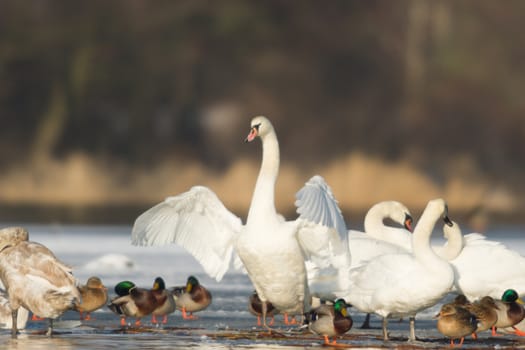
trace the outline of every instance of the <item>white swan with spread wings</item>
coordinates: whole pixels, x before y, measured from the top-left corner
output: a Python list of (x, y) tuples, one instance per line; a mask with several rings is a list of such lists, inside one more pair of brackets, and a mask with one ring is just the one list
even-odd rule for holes
[(305, 259), (317, 263), (319, 268), (336, 267), (338, 279), (332, 290), (342, 292), (348, 288), (350, 257), (348, 250), (346, 225), (331, 190), (320, 176), (313, 176), (297, 194), (296, 206), (300, 217), (293, 221), (285, 221), (276, 211), (274, 200), (275, 185), (278, 174), (280, 157), (278, 141), (272, 123), (265, 117), (259, 116), (252, 119), (250, 132), (245, 141), (250, 142), (259, 136), (263, 148), (262, 163), (255, 187), (245, 226), (240, 219), (229, 211), (212, 191), (205, 187), (197, 186), (175, 197), (169, 197), (163, 202), (148, 210), (137, 218), (132, 231), (132, 242), (136, 245), (160, 245), (174, 243), (181, 245), (197, 259), (209, 275), (220, 280), (228, 269), (234, 252), (239, 256), (263, 304), (263, 320), (266, 327), (265, 308), (267, 302), (271, 302), (276, 309), (291, 314), (302, 314), (310, 308), (310, 290), (308, 286)]

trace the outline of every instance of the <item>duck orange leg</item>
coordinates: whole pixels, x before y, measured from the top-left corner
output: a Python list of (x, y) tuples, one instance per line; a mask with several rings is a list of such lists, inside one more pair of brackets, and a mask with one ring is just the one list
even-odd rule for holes
[(182, 313), (183, 319), (190, 319), (194, 320), (199, 318), (198, 317), (193, 315), (190, 311), (189, 316), (187, 313), (185, 308), (182, 308)]
[(514, 330), (515, 331), (514, 334), (520, 336), (525, 336), (525, 332), (518, 329), (517, 327), (513, 326), (512, 327)]
[(42, 321), (45, 319), (43, 318), (42, 318), (34, 314), (33, 313), (31, 320), (34, 321)]

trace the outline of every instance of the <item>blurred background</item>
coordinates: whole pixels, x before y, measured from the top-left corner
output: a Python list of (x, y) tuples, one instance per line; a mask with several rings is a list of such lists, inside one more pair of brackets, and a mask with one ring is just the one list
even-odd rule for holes
[(311, 176), (320, 174), (329, 182), (351, 228), (360, 226), (367, 209), (377, 201), (395, 199), (404, 202), (417, 217), (429, 199), (441, 196), (448, 200), (450, 215), (474, 226), (479, 222), (521, 222), (525, 217), (525, 100), (521, 94), (525, 89), (525, 1), (353, 1), (349, 0), (255, 1), (234, 0), (148, 1), (143, 0), (35, 1), (1, 0), (0, 13), (0, 221), (99, 223), (132, 223), (136, 216), (152, 205), (198, 184), (211, 187), (232, 211), (245, 218), (260, 164), (260, 143), (243, 144), (252, 116), (267, 115), (275, 126), (281, 146), (281, 169), (276, 192), (277, 209), (287, 216), (294, 216), (294, 195)]

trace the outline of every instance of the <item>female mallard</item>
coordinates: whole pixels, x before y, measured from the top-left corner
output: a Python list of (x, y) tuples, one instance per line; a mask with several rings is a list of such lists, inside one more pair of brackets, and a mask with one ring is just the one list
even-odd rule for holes
[(521, 331), (514, 326), (525, 318), (525, 311), (522, 306), (523, 302), (516, 291), (512, 289), (508, 289), (503, 294), (501, 300), (495, 300), (496, 310), (498, 318), (496, 322), (492, 327), (492, 336), (497, 336), (496, 329), (499, 328), (512, 327), (514, 330), (516, 335), (525, 336), (525, 332)]
[[(87, 320), (91, 320), (90, 313), (100, 308), (106, 304), (108, 296), (107, 289), (103, 284), (100, 278), (93, 276), (87, 280), (86, 285), (78, 287), (82, 300), (81, 302), (75, 305), (75, 310), (79, 312), (81, 321), (82, 319)], [(84, 319), (83, 317), (83, 313), (87, 313)]]
[(163, 316), (162, 325), (167, 323), (168, 314), (173, 313), (175, 310), (176, 306), (174, 298), (171, 292), (166, 289), (164, 280), (160, 277), (157, 277), (154, 282), (153, 293), (155, 297), (160, 304), (152, 313), (152, 323), (157, 324), (158, 322), (156, 316)]
[(154, 310), (162, 305), (162, 301), (156, 298), (154, 291), (159, 289), (160, 287), (159, 283), (154, 283), (153, 289), (138, 288), (132, 281), (122, 281), (115, 286), (115, 292), (117, 293), (117, 297), (113, 298), (108, 306), (112, 311), (121, 316), (121, 325), (125, 326), (127, 316), (136, 318), (135, 326), (140, 326), (142, 317), (152, 314)]
[[(349, 306), (343, 299), (337, 299), (333, 305), (324, 304), (309, 312), (309, 329), (313, 332), (324, 337), (325, 344), (334, 345), (336, 344), (336, 337), (345, 333), (352, 328), (353, 320), (347, 312), (346, 307)], [(330, 344), (329, 337), (333, 337), (333, 341)]]
[(22, 306), (38, 316), (50, 319), (47, 334), (51, 335), (53, 326), (52, 321), (74, 306), (82, 298), (77, 288), (77, 282), (72, 273), (71, 268), (60, 262), (50, 250), (39, 243), (28, 241), (28, 232), (24, 228), (13, 227), (0, 230), (0, 278), (4, 285), (9, 299), (9, 304), (12, 310), (12, 324), (11, 333), (13, 338), (17, 336), (17, 319), (18, 309)]
[(475, 316), (478, 321), (477, 327), (475, 331), (472, 335), (475, 340), (477, 337), (477, 333), (490, 329), (495, 325), (498, 319), (497, 308), (496, 304), (493, 298), (489, 296), (485, 296), (480, 300), (467, 305), (466, 308)]
[[(172, 291), (175, 301), (177, 309), (181, 311), (184, 319), (195, 319), (198, 317), (193, 316), (193, 312), (201, 311), (208, 307), (211, 303), (212, 297), (209, 291), (199, 283), (199, 281), (193, 276), (189, 276), (186, 285), (182, 287), (174, 287)], [(191, 315), (186, 315), (188, 311)]]
[[(249, 298), (248, 308), (251, 314), (257, 317), (257, 325), (259, 326), (261, 325), (262, 307), (262, 302), (259, 297), (256, 291), (254, 291)], [(266, 316), (271, 317), (271, 321), (267, 324), (271, 327), (274, 323), (274, 315), (279, 312), (275, 308), (271, 303), (267, 303), (267, 309)]]
[(467, 310), (467, 309), (460, 305), (452, 303), (444, 304), (436, 317), (438, 318), (437, 324), (437, 328), (439, 332), (449, 338), (451, 347), (455, 346), (454, 340), (460, 338), (459, 346), (463, 345), (464, 337), (473, 333), (476, 329), (477, 325), (477, 321), (474, 315)]

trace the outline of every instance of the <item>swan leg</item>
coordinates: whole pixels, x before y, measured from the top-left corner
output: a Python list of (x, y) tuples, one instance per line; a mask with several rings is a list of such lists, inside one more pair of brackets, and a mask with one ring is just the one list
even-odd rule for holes
[(49, 318), (48, 329), (46, 333), (46, 336), (50, 337), (52, 336), (53, 328), (53, 319)]
[(360, 328), (363, 329), (371, 329), (370, 322), (370, 317), (371, 317), (370, 313), (367, 313), (364, 321), (363, 322), (363, 323)]
[(271, 333), (272, 330), (271, 329), (267, 324), (267, 303), (268, 302), (264, 301), (262, 303), (262, 311), (263, 327), (265, 328)]
[(415, 317), (410, 317), (409, 320), (409, 326), (410, 332), (409, 337), (409, 341), (414, 341), (416, 340), (415, 331)]
[(388, 320), (387, 317), (383, 317), (382, 323), (382, 327), (383, 339), (384, 341), (388, 341), (389, 339), (387, 329), (388, 324)]
[(17, 338), (18, 329), (17, 328), (17, 321), (18, 309), (16, 309), (11, 311), (12, 321), (11, 337), (13, 338)]

